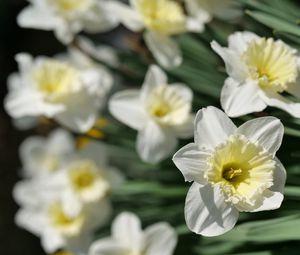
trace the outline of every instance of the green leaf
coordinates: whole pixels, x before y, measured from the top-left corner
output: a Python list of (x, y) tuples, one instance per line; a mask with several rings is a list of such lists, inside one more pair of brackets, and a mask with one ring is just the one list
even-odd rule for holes
[(269, 14), (257, 11), (248, 11), (250, 10), (246, 11), (247, 14), (259, 22), (269, 27), (274, 29), (276, 31), (285, 32), (289, 33), (293, 35), (300, 36), (300, 27), (295, 24), (289, 22), (278, 18), (279, 17), (275, 17)]

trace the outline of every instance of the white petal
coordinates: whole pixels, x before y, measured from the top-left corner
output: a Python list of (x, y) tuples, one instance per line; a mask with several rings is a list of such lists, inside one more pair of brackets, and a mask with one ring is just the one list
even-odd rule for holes
[(104, 99), (97, 95), (88, 93), (88, 91), (80, 91), (69, 96), (65, 101), (65, 105), (66, 109), (65, 111), (55, 116), (55, 119), (63, 125), (67, 127), (76, 132), (85, 132), (89, 130), (94, 124), (98, 115), (98, 111), (100, 110), (101, 106), (101, 102)]
[(194, 114), (190, 114), (186, 120), (186, 121), (181, 124), (182, 125), (177, 125), (172, 127), (174, 134), (179, 138), (185, 139), (190, 138), (193, 136), (194, 130), (194, 126), (193, 124), (195, 119), (195, 115)]
[(193, 91), (188, 87), (187, 86), (187, 85), (179, 83), (173, 83), (175, 84), (171, 84), (172, 88), (183, 98), (187, 101), (191, 103), (192, 103), (193, 97)]
[(259, 92), (259, 88), (253, 81), (248, 81), (244, 84), (240, 84), (231, 78), (227, 78), (221, 92), (221, 103), (222, 107), (228, 116), (232, 117), (236, 117), (248, 114), (254, 112), (259, 112), (266, 108), (266, 104), (264, 102), (261, 98)]
[(88, 232), (94, 231), (98, 229), (102, 226), (108, 223), (110, 218), (112, 214), (112, 208), (110, 200), (106, 199), (102, 199), (102, 200), (90, 205), (85, 204), (84, 210), (87, 216), (85, 224), (85, 229)]
[(195, 121), (195, 143), (199, 145), (199, 147), (204, 147), (208, 149), (211, 149), (224, 142), (229, 136), (235, 132), (236, 128), (234, 124), (223, 111), (211, 106), (199, 110), (196, 116)]
[(84, 24), (84, 27), (85, 31), (93, 33), (101, 32), (105, 32), (114, 28), (119, 24), (118, 20), (118, 16), (112, 15), (113, 10), (110, 5), (108, 1), (96, 1), (94, 7), (90, 9), (88, 13), (82, 17), (82, 20)]
[(83, 205), (81, 201), (79, 199), (77, 195), (74, 191), (74, 190), (70, 188), (67, 188), (62, 192), (61, 197), (63, 212), (70, 217), (74, 218), (79, 215), (83, 207)]
[(135, 130), (139, 130), (143, 128), (145, 124), (147, 117), (145, 110), (142, 106), (142, 103), (140, 97), (140, 92), (137, 90), (126, 90), (117, 93), (110, 98), (109, 103), (109, 110), (112, 115), (117, 119)]
[(48, 254), (56, 252), (57, 250), (62, 248), (66, 246), (66, 242), (63, 238), (62, 236), (61, 236), (55, 231), (49, 228), (46, 229), (45, 228), (41, 238), (41, 244), (44, 249)]
[(261, 117), (248, 121), (242, 125), (237, 129), (236, 133), (245, 135), (251, 142), (261, 145), (264, 148), (270, 153), (275, 154), (279, 148), (282, 142), (284, 132), (284, 128), (280, 120), (274, 117)]
[(145, 229), (145, 242), (146, 240), (145, 247), (146, 245), (145, 255), (172, 255), (174, 251), (175, 247), (177, 243), (177, 236), (175, 231), (169, 224), (165, 223), (157, 223)]
[(138, 133), (137, 142), (137, 149), (138, 153), (143, 160), (150, 163), (156, 163), (164, 159), (170, 155), (175, 149), (177, 145), (177, 139), (171, 131), (173, 130), (168, 130), (160, 126), (156, 123), (152, 121), (148, 121), (146, 127)]
[(236, 32), (230, 35), (228, 39), (228, 48), (229, 48), (235, 51), (239, 54), (242, 54), (247, 49), (250, 42), (255, 39), (259, 39), (260, 37), (253, 33), (251, 32), (246, 31), (242, 32)]
[(201, 151), (198, 146), (197, 144), (191, 143), (182, 148), (178, 151), (177, 151), (173, 157), (173, 161), (177, 167), (182, 173), (185, 179), (185, 181), (194, 181), (201, 184), (206, 184), (206, 180), (204, 176), (204, 172), (208, 169), (207, 161), (210, 154), (209, 152)]
[(102, 239), (98, 240), (93, 243), (92, 244), (89, 250), (88, 255), (128, 255), (128, 250), (125, 249), (124, 246), (123, 246), (116, 242), (116, 240), (110, 239)]
[(198, 0), (185, 0), (187, 11), (187, 12), (192, 18), (197, 20), (198, 25), (198, 29), (196, 30), (188, 28), (189, 31), (195, 31), (202, 32), (204, 29), (204, 25), (210, 21), (211, 21), (212, 17), (210, 13), (206, 10), (202, 8), (201, 9), (201, 5)]
[[(33, 59), (31, 55), (26, 53), (20, 53), (16, 55), (15, 58), (18, 64), (19, 69), (21, 73), (29, 73), (32, 67), (33, 63)], [(14, 86), (15, 90), (17, 87), (18, 86)], [(21, 84), (19, 84), (19, 89), (21, 86)]]
[(7, 112), (14, 118), (18, 118), (28, 116), (37, 116), (44, 115), (51, 118), (56, 114), (64, 110), (64, 105), (59, 105), (49, 104), (44, 102), (42, 96), (34, 91), (25, 87), (24, 88), (12, 91), (7, 95), (4, 101), (4, 105)]
[(57, 25), (54, 29), (55, 37), (56, 35), (57, 39), (61, 42), (66, 45), (71, 43), (75, 37), (73, 36), (81, 30), (82, 30), (82, 27), (74, 27), (72, 30), (72, 27), (64, 20), (59, 20), (58, 24)]
[(164, 35), (149, 31), (148, 31), (144, 33), (144, 38), (146, 43), (148, 47), (159, 64), (163, 66), (165, 68), (170, 69), (179, 66), (182, 62), (182, 55), (181, 51), (179, 47), (175, 41), (169, 37)]
[(35, 207), (39, 207), (39, 199), (37, 199), (37, 195), (39, 191), (40, 186), (39, 186), (37, 181), (25, 179), (25, 180), (17, 182), (14, 187), (13, 190), (13, 197), (16, 202), (20, 205), (26, 207), (31, 207), (29, 208)]
[(279, 208), (280, 207), (284, 197), (282, 193), (278, 192), (274, 192), (269, 190), (267, 190), (261, 195), (263, 196), (263, 200), (259, 207), (253, 210), (250, 211), (252, 212), (256, 212), (268, 210), (274, 210)]
[(134, 9), (129, 6), (118, 1), (109, 1), (107, 4), (112, 11), (115, 12), (110, 14), (113, 15), (117, 17), (121, 23), (122, 23), (129, 29), (135, 32), (141, 31), (144, 27), (144, 25), (141, 17), (139, 13)]
[(241, 59), (240, 55), (235, 51), (231, 49), (222, 47), (215, 41), (212, 41), (211, 46), (212, 48), (223, 60), (225, 62), (226, 70), (229, 76), (240, 82), (244, 82), (246, 80), (248, 73), (247, 67), (246, 66)]
[(122, 212), (124, 213), (119, 214), (112, 224), (112, 237), (125, 247), (131, 249), (131, 250), (140, 251), (143, 246), (143, 235), (141, 227), (141, 223), (139, 219), (135, 214), (127, 212)]
[(57, 25), (59, 21), (59, 20), (56, 16), (52, 15), (51, 14), (47, 9), (41, 8), (34, 6), (29, 6), (24, 9), (21, 12), (18, 16), (17, 19), (19, 26), (27, 28), (33, 28), (46, 30), (50, 30), (54, 29)]
[(273, 186), (269, 188), (271, 189), (269, 190), (273, 191), (283, 193), (286, 180), (286, 171), (284, 167), (278, 158), (275, 157), (276, 165), (276, 170), (275, 168), (273, 179), (274, 177)]
[(296, 103), (289, 100), (278, 94), (271, 91), (264, 91), (261, 95), (262, 99), (264, 100), (267, 105), (279, 108), (287, 112), (296, 118), (300, 118), (300, 103)]
[(47, 140), (47, 146), (49, 151), (56, 154), (57, 155), (62, 155), (70, 153), (75, 149), (75, 143), (73, 138), (70, 133), (65, 130), (61, 129), (56, 129), (50, 134)]
[(159, 86), (166, 85), (168, 81), (168, 79), (165, 73), (159, 66), (155, 65), (151, 65), (148, 70), (143, 84), (142, 87), (141, 96), (141, 100), (144, 101), (148, 98), (151, 93), (151, 91), (155, 88)]
[(43, 229), (45, 226), (45, 220), (41, 213), (34, 211), (23, 209), (22, 209), (18, 211), (15, 217), (15, 221), (16, 225), (27, 230), (28, 231), (38, 236), (42, 233)]
[(215, 236), (223, 234), (233, 228), (237, 221), (239, 213), (233, 206), (225, 202), (225, 199), (217, 187), (214, 188), (209, 185), (202, 186), (194, 182), (188, 193), (186, 198), (185, 209), (185, 216), (186, 222), (188, 226), (193, 232), (206, 236)]

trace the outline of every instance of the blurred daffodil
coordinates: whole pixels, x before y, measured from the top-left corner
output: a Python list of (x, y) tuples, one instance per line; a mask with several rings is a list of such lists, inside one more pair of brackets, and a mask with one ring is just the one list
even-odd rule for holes
[(90, 129), (93, 125), (98, 117), (98, 113), (105, 101), (105, 97), (112, 84), (112, 79), (107, 71), (96, 66), (86, 62), (87, 58), (81, 54), (73, 52), (72, 57), (72, 61), (66, 58), (57, 58), (39, 57), (34, 60), (29, 54), (18, 54), (16, 58), (21, 72), (10, 75), (8, 82), (9, 92), (5, 100), (5, 107), (9, 114), (14, 118), (19, 118), (29, 116), (37, 117), (43, 115), (50, 118), (53, 118), (61, 124), (77, 132), (84, 132)]
[(29, 0), (30, 5), (23, 10), (18, 17), (18, 24), (23, 27), (45, 30), (53, 30), (56, 36), (62, 43), (67, 44), (72, 42), (74, 35), (83, 30), (89, 32), (102, 32), (107, 31), (115, 27), (118, 23), (115, 16), (111, 14), (106, 0)]
[(237, 221), (240, 212), (255, 212), (267, 210), (273, 210), (279, 208), (283, 199), (283, 191), (286, 178), (286, 171), (275, 155), (281, 144), (284, 130), (279, 119), (272, 117), (258, 118), (247, 122), (237, 128), (229, 118), (221, 111), (213, 107), (201, 109), (197, 114), (195, 124), (195, 142), (187, 145), (179, 150), (173, 157), (173, 161), (182, 173), (186, 180), (193, 183), (187, 195), (185, 206), (185, 217), (188, 227), (194, 232), (206, 236), (215, 236), (223, 234), (233, 228)]
[(188, 31), (199, 32), (203, 31), (206, 18), (205, 16), (203, 20), (194, 17), (186, 13), (183, 5), (177, 1), (171, 0), (130, 0), (130, 6), (124, 4), (118, 1), (110, 1), (111, 8), (120, 21), (122, 23), (131, 30), (137, 32), (141, 31), (145, 28), (144, 38), (147, 45), (159, 64), (167, 68), (175, 67), (181, 64), (182, 60), (181, 52), (177, 44), (172, 38), (173, 35), (177, 35)]
[(56, 171), (61, 170), (66, 163), (70, 158), (75, 149), (75, 145), (72, 136), (68, 132), (61, 129), (57, 129), (51, 133), (47, 138), (40, 136), (35, 136), (27, 138), (20, 146), (20, 155), (23, 166), (23, 172), (26, 177), (36, 178), (45, 175), (53, 174)]
[(143, 231), (141, 227), (141, 223), (138, 217), (132, 213), (124, 212), (117, 216), (117, 217), (112, 224), (112, 237), (98, 240), (93, 243), (89, 251), (88, 255), (128, 254), (133, 255), (172, 255), (174, 251), (177, 241), (176, 231), (168, 224), (164, 222), (157, 223), (148, 227)]
[(158, 67), (153, 65), (149, 69), (141, 90), (127, 90), (116, 93), (109, 101), (109, 110), (113, 116), (133, 129), (138, 130), (138, 134), (136, 147), (141, 158), (145, 161), (153, 163), (159, 162), (169, 156), (175, 150), (177, 143), (177, 138), (187, 138), (193, 135), (193, 117), (191, 110), (193, 94), (191, 90), (183, 84), (176, 84), (168, 85), (166, 74)]

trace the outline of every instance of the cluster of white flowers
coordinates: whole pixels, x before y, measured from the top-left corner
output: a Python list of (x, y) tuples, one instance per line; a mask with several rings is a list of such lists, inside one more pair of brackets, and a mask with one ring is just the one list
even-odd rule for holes
[(50, 253), (62, 248), (67, 248), (72, 251), (80, 252), (84, 251), (92, 238), (93, 231), (98, 227), (107, 223), (111, 213), (111, 207), (109, 197), (110, 190), (122, 184), (124, 177), (118, 170), (108, 165), (105, 147), (98, 143), (90, 143), (80, 151), (76, 150), (72, 136), (64, 130), (56, 130), (51, 133), (47, 139), (38, 136), (25, 139), (20, 148), (20, 157), (22, 161), (24, 180), (17, 183), (14, 189), (14, 197), (21, 207), (16, 216), (16, 221), (18, 225), (25, 228), (41, 238), (42, 245), (46, 252)]
[[(299, 81), (300, 61), (297, 51), (281, 41), (270, 38), (262, 38), (250, 32), (237, 32), (229, 37), (228, 48), (224, 48), (214, 41), (210, 45), (224, 60), (229, 77), (225, 81), (221, 95), (221, 105), (225, 112), (211, 106), (200, 110), (196, 115), (192, 112), (193, 92), (187, 85), (178, 83), (169, 84), (166, 73), (157, 65), (150, 66), (140, 89), (133, 89), (116, 92), (108, 101), (109, 113), (119, 121), (137, 131), (136, 151), (143, 161), (154, 164), (171, 157), (177, 148), (178, 140), (194, 137), (194, 142), (182, 147), (173, 157), (173, 161), (188, 182), (193, 182), (185, 201), (185, 217), (187, 225), (193, 232), (207, 236), (221, 235), (233, 228), (238, 219), (239, 212), (254, 212), (279, 208), (283, 199), (283, 192), (286, 176), (285, 169), (275, 155), (281, 144), (284, 130), (280, 120), (274, 117), (264, 117), (251, 120), (237, 128), (229, 118), (264, 110), (268, 106), (274, 106), (286, 111), (296, 117), (300, 117), (300, 105), (282, 96), (283, 91), (300, 98)], [(104, 146), (98, 143), (90, 142), (84, 149), (76, 150), (72, 135), (62, 130), (55, 130), (47, 139), (40, 137), (28, 138), (21, 146), (20, 150), (24, 179), (15, 185), (14, 196), (21, 207), (16, 217), (16, 223), (40, 237), (45, 251), (51, 253), (63, 248), (79, 254), (100, 255), (116, 254), (145, 255), (172, 255), (177, 242), (175, 230), (166, 223), (158, 223), (142, 231), (139, 219), (132, 213), (121, 213), (112, 224), (112, 237), (96, 241), (90, 247), (94, 231), (104, 224), (108, 224), (112, 209), (109, 197), (110, 191), (121, 184), (125, 179), (119, 171), (109, 166)], [(121, 23), (134, 32), (144, 31), (144, 40), (159, 65), (167, 69), (181, 65), (182, 59), (181, 51), (173, 37), (189, 31), (201, 32), (212, 17), (233, 20), (241, 15), (237, 1), (199, 0), (174, 1), (170, 0), (131, 0), (129, 5), (113, 0), (31, 0), (30, 5), (21, 12), (17, 20), (21, 26), (50, 30), (65, 44), (69, 44), (80, 31), (99, 32), (110, 30)], [(108, 93), (113, 84), (113, 77), (106, 68), (96, 63), (74, 46), (69, 45), (68, 55), (59, 55), (54, 58), (44, 57), (33, 58), (29, 54), (21, 53), (16, 56), (20, 71), (10, 76), (8, 81), (9, 91), (5, 104), (7, 112), (14, 118), (46, 116), (73, 131), (84, 133), (92, 128), (101, 109), (105, 107)], [(84, 38), (76, 41), (84, 52), (116, 68), (119, 64), (118, 58), (106, 48), (102, 53)]]

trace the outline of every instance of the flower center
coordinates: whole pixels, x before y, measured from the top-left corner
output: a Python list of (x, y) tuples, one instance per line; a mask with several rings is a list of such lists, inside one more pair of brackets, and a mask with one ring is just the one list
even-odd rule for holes
[(263, 192), (273, 185), (273, 174), (276, 162), (273, 159), (271, 154), (261, 147), (251, 142), (245, 137), (242, 135), (231, 135), (225, 143), (218, 146), (209, 160), (210, 167), (206, 174), (207, 181), (214, 185), (219, 185), (225, 196), (227, 201), (232, 203), (241, 211), (253, 208)]
[(90, 0), (48, 0), (50, 4), (51, 4), (56, 7), (57, 10), (63, 13), (67, 13), (81, 10), (86, 8), (89, 4)]
[(65, 214), (63, 210), (62, 204), (59, 202), (55, 202), (51, 204), (50, 205), (48, 209), (48, 214), (51, 224), (58, 230), (62, 233), (69, 236), (76, 235), (80, 233), (80, 229), (81, 229), (84, 222), (84, 218), (82, 214), (73, 217), (69, 217), (71, 216)]
[(98, 200), (106, 196), (111, 189), (111, 185), (108, 179), (103, 171), (97, 167), (93, 161), (87, 160), (82, 160), (80, 161), (75, 161), (69, 166), (68, 173), (69, 182), (73, 188), (74, 192), (82, 201), (88, 202), (93, 202)]
[(70, 176), (71, 183), (74, 188), (74, 189), (78, 191), (86, 189), (94, 184), (94, 183), (98, 177), (97, 170), (96, 166), (93, 163), (89, 161), (84, 161), (80, 162), (76, 162), (73, 164), (69, 173), (69, 178)]
[(187, 118), (191, 108), (190, 103), (186, 101), (178, 91), (178, 90), (170, 86), (163, 86), (165, 85), (157, 87), (152, 91), (146, 104), (146, 107), (150, 115), (156, 119), (159, 123), (169, 125), (174, 125), (183, 123)]
[(223, 166), (222, 177), (229, 182), (234, 183), (232, 182), (237, 181), (238, 177), (242, 175), (243, 174), (243, 170), (237, 166), (237, 165), (233, 163), (228, 163), (230, 164), (226, 164)]
[(275, 41), (271, 38), (267, 39), (263, 38), (258, 40), (255, 39), (251, 41), (246, 51), (243, 53), (242, 58), (247, 64), (250, 76), (253, 79), (258, 80), (259, 84), (262, 88), (268, 88), (272, 89), (277, 92), (283, 92), (288, 88), (288, 84), (296, 81), (298, 74), (296, 52), (289, 48), (280, 41)]
[(40, 92), (44, 94), (49, 101), (58, 101), (64, 98), (68, 94), (76, 91), (80, 89), (81, 84), (80, 82), (79, 73), (76, 69), (69, 65), (65, 63), (54, 60), (47, 60), (36, 68), (33, 72), (32, 76), (37, 88)]
[(153, 30), (160, 33), (169, 35), (176, 34), (180, 33), (185, 31), (186, 15), (185, 17), (184, 11), (181, 5), (177, 2), (173, 0), (137, 0), (137, 7), (141, 14), (145, 24), (148, 29)]

